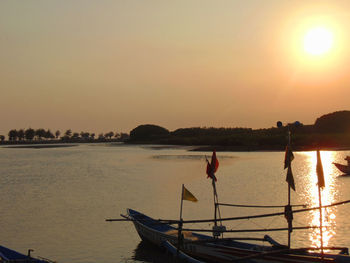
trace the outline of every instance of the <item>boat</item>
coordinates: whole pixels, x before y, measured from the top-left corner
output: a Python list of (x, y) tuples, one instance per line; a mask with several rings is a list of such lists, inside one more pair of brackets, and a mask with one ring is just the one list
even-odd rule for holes
[(29, 249), (27, 255), (22, 254), (14, 250), (7, 248), (3, 246), (0, 246), (0, 263), (53, 263), (55, 262), (48, 259), (40, 257), (32, 257), (31, 255), (32, 249)]
[(242, 238), (214, 238), (210, 236), (184, 230), (181, 233), (182, 240), (180, 246), (178, 237), (179, 229), (170, 225), (177, 222), (175, 221), (157, 220), (135, 210), (127, 209), (126, 219), (132, 221), (140, 237), (144, 241), (149, 242), (160, 247), (164, 247), (164, 243), (168, 242), (185, 254), (193, 258), (206, 262), (238, 262), (242, 260), (244, 262), (335, 262), (350, 262), (350, 257), (348, 254), (348, 249), (343, 247), (324, 247), (325, 250), (338, 250), (340, 254), (335, 254), (316, 252), (309, 251), (317, 249), (312, 247), (291, 249), (284, 245), (280, 244), (266, 234), (262, 239), (256, 238), (246, 238), (247, 240), (262, 241), (268, 242), (271, 245), (263, 245), (241, 241)]
[[(174, 255), (185, 255), (186, 262), (197, 262), (192, 260), (198, 260), (202, 262), (215, 262), (219, 263), (236, 262), (251, 262), (255, 263), (280, 262), (297, 262), (301, 263), (312, 262), (350, 262), (349, 252), (347, 247), (323, 247), (322, 220), (322, 209), (333, 206), (350, 203), (350, 200), (336, 203), (329, 205), (322, 205), (321, 198), (321, 191), (325, 185), (320, 154), (317, 150), (317, 171), (319, 195), (319, 206), (315, 207), (295, 209), (296, 205), (291, 204), (290, 192), (292, 188), (295, 192), (295, 186), (291, 167), (291, 163), (294, 158), (290, 145), (290, 139), (285, 154), (285, 169), (288, 168), (286, 180), (288, 184), (288, 204), (285, 206), (273, 206), (284, 208), (284, 212), (237, 217), (225, 218), (221, 218), (219, 206), (223, 205), (238, 206), (244, 206), (242, 205), (224, 204), (219, 202), (215, 184), (216, 180), (215, 173), (219, 164), (214, 150), (210, 163), (207, 159), (207, 174), (212, 182), (214, 198), (214, 219), (186, 220), (182, 220), (182, 204), (183, 200), (198, 201), (183, 185), (181, 197), (180, 220), (175, 220), (155, 219), (133, 209), (127, 209), (126, 215), (121, 215), (124, 219), (106, 219), (106, 221), (132, 221), (138, 234), (143, 241), (149, 242), (161, 248), (167, 247)], [(228, 230), (221, 223), (225, 221), (241, 220), (284, 215), (288, 224), (288, 228), (254, 229), (248, 229)], [(321, 242), (321, 247), (313, 247), (291, 248), (291, 232), (296, 229), (309, 229), (316, 228), (320, 230)], [(269, 236), (266, 235), (261, 238), (249, 237), (245, 238), (239, 237), (223, 237), (223, 233), (248, 232), (261, 232), (264, 231), (288, 231), (288, 244), (286, 245), (279, 243)], [(292, 222), (294, 213), (304, 212), (318, 209), (320, 213), (320, 226), (293, 227)], [(193, 229), (182, 227), (187, 224), (195, 224), (198, 223), (214, 223), (213, 229)], [(206, 232), (212, 233), (212, 236), (201, 233)], [(259, 207), (253, 205), (245, 206), (246, 207)], [(174, 253), (174, 246), (178, 252)], [(266, 208), (271, 208), (272, 206), (266, 206)]]
[(348, 165), (341, 164), (333, 162), (334, 165), (343, 173), (345, 174), (343, 175), (350, 175), (350, 156), (348, 156), (344, 159), (347, 160), (348, 164)]

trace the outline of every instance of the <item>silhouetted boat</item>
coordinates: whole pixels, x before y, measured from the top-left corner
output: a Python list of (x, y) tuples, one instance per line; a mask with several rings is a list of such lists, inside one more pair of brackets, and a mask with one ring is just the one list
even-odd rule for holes
[(11, 249), (1, 246), (0, 247), (0, 262), (3, 263), (53, 263), (55, 262), (48, 259), (47, 259), (39, 257), (35, 258), (31, 256), (31, 252), (34, 251), (30, 249), (29, 248), (27, 256)]
[[(217, 169), (219, 164), (214, 151), (211, 162), (207, 161), (207, 170), (208, 178), (212, 179), (215, 206), (214, 219), (190, 220), (182, 220), (182, 203), (181, 201), (180, 220), (174, 220), (154, 219), (142, 213), (131, 209), (127, 209), (127, 215), (120, 215), (125, 219), (108, 219), (105, 221), (132, 221), (138, 233), (142, 240), (149, 242), (159, 247), (165, 247), (175, 255), (181, 255), (181, 258), (189, 262), (198, 262), (197, 259), (206, 262), (213, 262), (222, 263), (243, 261), (244, 262), (257, 262), (261, 263), (274, 262), (297, 262), (301, 263), (312, 262), (350, 262), (350, 258), (348, 248), (344, 247), (324, 247), (322, 235), (322, 208), (334, 206), (350, 202), (349, 200), (324, 206), (321, 202), (321, 190), (324, 186), (323, 170), (319, 151), (317, 151), (317, 170), (319, 194), (319, 207), (297, 209), (291, 210), (297, 205), (291, 205), (290, 200), (290, 189), (295, 190), (294, 181), (291, 168), (291, 162), (294, 158), (289, 141), (285, 156), (285, 169), (288, 168), (287, 176), (288, 188), (288, 206), (271, 206), (239, 205), (219, 203), (215, 184), (216, 178), (214, 174)], [(278, 216), (282, 216), (284, 215), (288, 223), (288, 228), (250, 229), (227, 230), (221, 223), (225, 221), (242, 220)], [(290, 233), (296, 229), (313, 229), (320, 229), (321, 245), (319, 248), (312, 247), (296, 248), (291, 248), (290, 243)], [(225, 218), (221, 218), (219, 207), (223, 205), (230, 206), (269, 208), (274, 207), (280, 207), (284, 208), (284, 212), (237, 217)], [(288, 230), (288, 245), (284, 245), (277, 242), (267, 235), (262, 238), (238, 237), (223, 238), (223, 233), (282, 231)], [(293, 227), (292, 222), (294, 213), (304, 212), (313, 210), (320, 210), (320, 226), (315, 226)], [(213, 229), (195, 229), (183, 228), (183, 224), (195, 224), (198, 223), (214, 223)], [(198, 201), (183, 185), (181, 200)], [(197, 232), (209, 232), (213, 234), (213, 237), (201, 234)], [(259, 242), (268, 242), (269, 245), (257, 243)], [(332, 251), (332, 253), (324, 252), (326, 251)], [(174, 251), (174, 246), (176, 249), (176, 254)], [(173, 227), (174, 223), (177, 227)]]
[(348, 165), (341, 164), (333, 162), (334, 165), (342, 172), (346, 175), (350, 175), (350, 156), (348, 156), (344, 159), (348, 161)]
[[(290, 249), (286, 246), (279, 244), (270, 237), (266, 235), (263, 239), (253, 238), (246, 238), (248, 240), (265, 241), (270, 242), (271, 246), (242, 242), (238, 240), (245, 238), (214, 238), (213, 237), (183, 230), (181, 233), (183, 237), (181, 248), (182, 252), (192, 257), (209, 262), (236, 262), (242, 260), (245, 262), (350, 262), (350, 258), (348, 255), (348, 249), (341, 247), (324, 247), (324, 249), (331, 250), (340, 250), (339, 254), (322, 253), (310, 252), (310, 250), (315, 250), (315, 248), (304, 248)], [(177, 221), (170, 221), (153, 219), (141, 213), (131, 209), (126, 210), (128, 214), (127, 218), (133, 222), (138, 233), (142, 240), (149, 242), (163, 248), (167, 241), (177, 247), (179, 238), (178, 235), (179, 229), (171, 226), (172, 225), (167, 223), (176, 223)]]

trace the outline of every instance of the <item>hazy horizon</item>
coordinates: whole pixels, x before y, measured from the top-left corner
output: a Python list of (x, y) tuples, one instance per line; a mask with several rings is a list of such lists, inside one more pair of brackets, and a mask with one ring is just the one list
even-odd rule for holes
[[(306, 124), (313, 124), (316, 118), (331, 112), (348, 109), (350, 93), (348, 71), (350, 60), (349, 44), (350, 2), (345, 0), (298, 1), (278, 0), (223, 1), (215, 2), (205, 0), (168, 2), (158, 1), (94, 1), (88, 0), (64, 1), (19, 1), (5, 0), (0, 2), (0, 34), (1, 38), (0, 59), (1, 117), (0, 134), (6, 135), (10, 129), (44, 128), (63, 132), (68, 129), (98, 133), (111, 131), (127, 132), (141, 124), (157, 124), (170, 130), (192, 127), (231, 127), (268, 128), (275, 126), (277, 121), (285, 123), (297, 121)], [(329, 50), (318, 52), (320, 47), (305, 47), (305, 35), (312, 28), (326, 28), (331, 34)]]

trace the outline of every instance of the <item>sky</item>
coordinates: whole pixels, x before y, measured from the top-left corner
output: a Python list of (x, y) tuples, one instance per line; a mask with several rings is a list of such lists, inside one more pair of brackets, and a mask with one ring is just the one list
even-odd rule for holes
[[(175, 1), (151, 0), (101, 0), (97, 1), (85, 0), (0, 0), (0, 134), (6, 135), (10, 129), (40, 128), (64, 131), (71, 128), (73, 132), (127, 132), (142, 124), (156, 124), (171, 130), (190, 127), (234, 127), (267, 128), (275, 126), (277, 121), (285, 123), (299, 121), (305, 124), (312, 124), (321, 115), (340, 110), (349, 110), (350, 87), (350, 30), (350, 0), (304, 0), (249, 0), (245, 1), (227, 0), (212, 1), (206, 0), (179, 0)], [(315, 55), (305, 49), (305, 37), (310, 29), (325, 28), (332, 37), (328, 39), (318, 39), (314, 45), (331, 41), (331, 47), (324, 53)]]

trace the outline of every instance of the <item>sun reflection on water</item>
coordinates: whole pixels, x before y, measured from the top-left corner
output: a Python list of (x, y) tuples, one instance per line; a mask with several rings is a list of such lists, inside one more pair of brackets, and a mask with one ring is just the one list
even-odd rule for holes
[[(323, 166), (325, 186), (321, 191), (322, 206), (334, 203), (336, 194), (335, 181), (335, 175), (333, 171), (332, 163), (335, 159), (336, 152), (326, 151), (320, 152)], [(316, 152), (307, 152), (308, 167), (307, 180), (305, 180), (307, 190), (307, 197), (310, 207), (318, 207), (319, 205), (318, 179), (316, 171), (317, 157)], [(331, 207), (322, 209), (323, 240), (323, 247), (329, 246), (331, 238), (336, 234), (336, 207)], [(319, 247), (321, 246), (321, 238), (320, 229), (313, 229), (309, 236), (312, 246)], [(313, 210), (309, 212), (310, 214), (309, 226), (320, 226), (320, 214), (319, 210)]]

